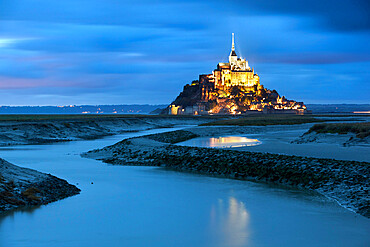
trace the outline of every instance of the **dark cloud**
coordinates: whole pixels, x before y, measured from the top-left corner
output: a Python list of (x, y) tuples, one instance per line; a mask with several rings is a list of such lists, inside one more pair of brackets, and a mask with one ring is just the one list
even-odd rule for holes
[(0, 2), (0, 18), (4, 20), (18, 20), (67, 23), (118, 25), (123, 25), (181, 29), (182, 30), (204, 30), (215, 24), (225, 16), (240, 15), (278, 15), (309, 16), (317, 19), (317, 27), (343, 31), (370, 30), (370, 4), (368, 0), (286, 0), (282, 1), (270, 0), (227, 0), (210, 0), (201, 2), (193, 0), (186, 1), (174, 0), (149, 1), (145, 0), (133, 1), (73, 0), (56, 1), (44, 0), (6, 0)]
[(347, 31), (370, 30), (370, 2), (366, 0), (299, 0), (301, 1), (291, 0), (278, 1), (268, 0), (252, 1), (236, 0), (233, 2), (238, 3), (246, 9), (249, 8), (255, 9), (261, 13), (267, 14), (271, 13), (280, 15), (283, 14), (298, 16), (302, 15), (307, 16), (311, 16), (317, 18), (317, 26), (321, 28), (326, 28), (343, 31)]

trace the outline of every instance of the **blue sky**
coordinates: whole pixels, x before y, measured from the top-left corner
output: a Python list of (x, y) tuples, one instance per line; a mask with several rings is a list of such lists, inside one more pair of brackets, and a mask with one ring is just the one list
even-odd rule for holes
[(226, 61), (230, 51), (231, 33), (235, 32), (237, 54), (245, 57), (260, 76), (261, 82), (265, 87), (278, 90), (280, 94), (305, 103), (369, 103), (370, 81), (370, 5), (368, 1), (346, 0), (277, 1), (269, 0), (250, 1), (246, 0), (206, 0), (202, 1), (140, 0), (132, 1), (120, 0), (0, 0), (0, 105), (58, 105), (81, 104), (169, 104), (179, 93), (185, 84), (197, 79), (199, 74), (210, 73), (219, 62)]

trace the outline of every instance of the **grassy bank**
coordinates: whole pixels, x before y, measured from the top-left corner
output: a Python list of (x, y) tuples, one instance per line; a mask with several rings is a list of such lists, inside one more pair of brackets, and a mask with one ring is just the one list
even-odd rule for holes
[(330, 133), (345, 134), (352, 133), (356, 134), (356, 137), (360, 138), (364, 138), (370, 136), (370, 122), (365, 122), (361, 123), (328, 123), (316, 124), (309, 129), (308, 133), (314, 132), (319, 133)]

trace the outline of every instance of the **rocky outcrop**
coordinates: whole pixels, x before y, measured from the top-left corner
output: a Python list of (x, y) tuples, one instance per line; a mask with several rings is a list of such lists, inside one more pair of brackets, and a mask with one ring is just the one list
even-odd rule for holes
[(346, 161), (312, 158), (264, 153), (205, 148), (187, 147), (168, 144), (172, 141), (170, 136), (182, 135), (179, 133), (170, 135), (166, 134), (165, 143), (158, 137), (147, 136), (128, 139), (102, 149), (90, 151), (82, 156), (102, 160), (107, 163), (118, 165), (137, 165), (160, 166), (181, 171), (194, 172), (231, 178), (270, 182), (298, 187), (316, 191), (335, 200), (340, 204), (366, 217), (370, 217), (369, 183), (370, 169), (370, 164), (366, 162)]
[(0, 212), (26, 206), (44, 205), (73, 195), (79, 194), (80, 189), (64, 180), (51, 175), (42, 173), (31, 169), (18, 167), (0, 158)]
[[(270, 90), (266, 89), (261, 85), (250, 87), (240, 86), (236, 86), (217, 88), (212, 82), (204, 81), (194, 81), (190, 84), (185, 85), (183, 90), (171, 104), (167, 108), (162, 111), (162, 114), (168, 114), (168, 113), (177, 115), (190, 114), (194, 114), (194, 108), (196, 108), (197, 114), (240, 114), (250, 112), (281, 113), (302, 113), (307, 112), (306, 107), (303, 102), (297, 102), (293, 100), (288, 100), (283, 96), (282, 98), (276, 90)], [(173, 112), (171, 109), (174, 105), (177, 109), (177, 112)]]

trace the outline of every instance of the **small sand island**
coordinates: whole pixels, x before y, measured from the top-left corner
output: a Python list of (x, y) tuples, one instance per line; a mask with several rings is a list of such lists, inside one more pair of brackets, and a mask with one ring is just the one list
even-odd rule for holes
[(185, 85), (183, 90), (177, 98), (162, 112), (163, 114), (180, 115), (231, 114), (262, 113), (282, 113), (303, 114), (307, 112), (307, 108), (303, 102), (297, 102), (293, 100), (287, 100), (284, 96), (280, 96), (276, 90), (270, 90), (265, 88), (260, 82), (260, 78), (250, 66), (247, 60), (237, 56), (235, 49), (234, 32), (232, 35), (232, 46), (228, 63), (219, 63), (214, 71), (210, 74), (205, 74), (199, 75), (199, 79), (194, 81), (190, 84)]
[(75, 195), (80, 193), (80, 189), (64, 180), (51, 175), (39, 172), (31, 169), (19, 167), (0, 158), (0, 213), (4, 211), (21, 207), (43, 205), (71, 196)]

